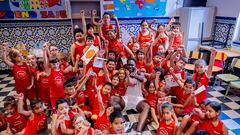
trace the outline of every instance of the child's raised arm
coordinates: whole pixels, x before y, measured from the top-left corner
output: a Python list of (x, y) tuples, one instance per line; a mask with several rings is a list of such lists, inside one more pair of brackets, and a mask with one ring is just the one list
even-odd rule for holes
[(213, 48), (210, 49), (211, 53), (210, 60), (208, 67), (207, 72), (206, 72), (209, 78), (212, 74), (212, 71), (215, 60), (216, 52), (217, 51)]
[(171, 67), (170, 66), (169, 71), (173, 77), (174, 79), (178, 84), (182, 89), (184, 87), (184, 83), (179, 79), (173, 71), (173, 68)]
[(175, 20), (174, 18), (171, 18), (169, 22), (165, 28), (165, 31), (169, 30), (172, 24), (173, 22), (174, 24)]
[(97, 11), (96, 10), (92, 10), (91, 19), (93, 25), (98, 26), (99, 26), (99, 22), (98, 24), (95, 20), (95, 17), (97, 13)]
[(10, 68), (12, 69), (14, 65), (14, 63), (13, 63), (7, 59), (7, 53), (6, 55), (7, 51), (7, 43), (3, 43), (2, 46), (2, 58), (3, 62), (7, 64), (9, 67)]
[(87, 34), (87, 30), (86, 25), (85, 14), (84, 10), (81, 10), (80, 13), (82, 21), (83, 28), (83, 32), (86, 37)]
[(76, 60), (75, 57), (75, 47), (76, 49), (75, 44), (72, 44), (70, 49), (71, 57), (73, 65), (75, 65)]
[(177, 48), (179, 49), (171, 56), (170, 61), (170, 66), (173, 67), (175, 65), (174, 62), (175, 57), (179, 54), (182, 49), (181, 48)]
[(48, 49), (49, 45), (49, 44), (47, 41), (45, 44), (44, 42), (43, 49), (43, 53), (44, 65), (44, 69), (47, 75), (48, 76), (49, 76), (51, 71), (50, 72), (49, 63), (49, 59), (47, 55), (47, 54), (49, 47)]
[(21, 92), (20, 94), (15, 94), (14, 97), (18, 99), (18, 111), (21, 115), (22, 114), (26, 116), (28, 116), (32, 115), (32, 111), (26, 111), (23, 109), (24, 101), (23, 103), (24, 96)]
[(104, 62), (103, 69), (105, 76), (105, 78), (107, 82), (111, 82), (110, 75), (109, 77), (109, 72), (106, 66), (106, 62)]
[(115, 20), (116, 26), (116, 38), (119, 39), (120, 37), (120, 28), (118, 20), (116, 16), (114, 15), (111, 17)]
[(157, 19), (153, 19), (149, 24), (149, 28), (156, 33), (157, 31), (157, 30), (154, 26), (153, 28), (153, 24), (157, 21)]
[(105, 108), (102, 100), (101, 91), (102, 86), (98, 86), (96, 90), (97, 92), (98, 101), (100, 110), (99, 115), (100, 116), (101, 116), (105, 113), (105, 109), (107, 108)]

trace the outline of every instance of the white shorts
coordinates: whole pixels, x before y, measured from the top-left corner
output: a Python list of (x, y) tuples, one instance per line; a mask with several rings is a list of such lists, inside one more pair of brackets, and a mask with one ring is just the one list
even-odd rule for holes
[(137, 108), (138, 103), (141, 103), (139, 102), (146, 100), (142, 97), (129, 95), (124, 95), (126, 96), (122, 96), (123, 101), (124, 99), (125, 104), (125, 108), (122, 110), (125, 111), (133, 109), (136, 111), (137, 111), (136, 106)]

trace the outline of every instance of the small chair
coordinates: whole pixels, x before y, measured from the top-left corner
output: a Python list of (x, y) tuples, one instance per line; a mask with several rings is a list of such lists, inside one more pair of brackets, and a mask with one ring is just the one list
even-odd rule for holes
[(220, 67), (222, 70), (222, 74), (224, 70), (223, 70), (225, 66), (225, 62), (227, 58), (227, 55), (223, 52), (217, 52), (215, 57), (215, 61), (214, 66)]
[(225, 99), (230, 89), (232, 88), (240, 90), (240, 80), (236, 81), (233, 81), (229, 83), (228, 87), (224, 96), (224, 100)]
[(214, 85), (212, 86), (215, 86), (217, 80), (221, 81), (220, 82), (222, 81), (226, 83), (230, 83), (230, 82), (239, 80), (239, 76), (235, 75), (237, 74), (231, 74), (234, 73), (235, 68), (238, 69), (240, 69), (240, 59), (236, 58), (235, 57), (232, 61), (231, 66), (232, 73), (228, 74), (220, 74), (216, 75), (215, 82), (214, 80)]
[(188, 52), (189, 63), (188, 61), (189, 64), (194, 64), (195, 61), (202, 58), (203, 56), (203, 54), (201, 52), (197, 51), (192, 51)]

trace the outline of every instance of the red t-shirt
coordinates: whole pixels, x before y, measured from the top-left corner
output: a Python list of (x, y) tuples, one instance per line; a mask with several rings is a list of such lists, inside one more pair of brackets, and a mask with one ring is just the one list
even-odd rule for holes
[(47, 117), (45, 113), (38, 114), (34, 113), (34, 117), (33, 120), (28, 120), (27, 125), (25, 129), (24, 135), (36, 135), (39, 130), (43, 129), (47, 129)]
[(28, 86), (29, 87), (31, 84), (31, 79), (29, 70), (27, 65), (25, 62), (21, 65), (14, 64), (13, 69), (13, 74), (15, 82), (16, 88), (17, 93), (25, 93), (25, 92)]
[[(63, 80), (67, 81), (70, 77), (74, 75), (73, 69), (72, 71), (71, 71), (64, 75), (65, 79)], [(61, 63), (60, 67), (62, 71), (62, 72), (70, 66), (72, 65), (68, 64), (66, 66), (62, 64)]]
[[(200, 86), (204, 85), (206, 89), (207, 89), (209, 81), (209, 79), (206, 72), (201, 75), (197, 74), (199, 73), (195, 73), (192, 75), (192, 79), (196, 82), (197, 86), (197, 88), (202, 87)], [(207, 92), (206, 90), (202, 92), (197, 95), (196, 94), (197, 102), (199, 103), (203, 102), (207, 97)]]
[[(180, 89), (182, 88), (179, 86), (174, 86), (176, 87), (171, 87), (171, 90), (172, 94), (178, 97), (181, 93), (182, 95), (181, 91), (182, 92)], [(180, 74), (182, 79), (184, 78), (186, 73), (185, 70), (176, 71), (178, 70), (175, 68), (174, 69), (174, 73), (176, 74)]]
[(106, 113), (105, 113), (101, 116), (99, 116), (95, 122), (94, 127), (96, 129), (98, 129), (102, 131), (105, 129), (110, 128), (110, 122), (106, 115)]
[(167, 125), (166, 123), (167, 122), (163, 120), (161, 121), (160, 121), (158, 130), (156, 134), (157, 135), (162, 135), (161, 132), (166, 133), (164, 132), (169, 133), (166, 135), (173, 135), (173, 131), (175, 126), (175, 121), (171, 120), (173, 121), (171, 123)]
[(118, 57), (119, 53), (123, 52), (122, 42), (117, 39), (111, 39), (113, 40), (108, 40), (109, 42), (108, 48), (109, 50), (113, 50), (116, 54)]
[(136, 68), (138, 69), (142, 69), (142, 68), (146, 69), (146, 65), (144, 61), (137, 61), (136, 64)]
[(73, 43), (75, 46), (75, 56), (74, 56), (76, 60), (76, 56), (79, 55), (80, 57), (80, 59), (83, 55), (83, 49), (84, 49), (86, 45), (85, 44), (83, 45), (79, 45), (75, 42)]
[(61, 70), (60, 71), (56, 71), (52, 69), (51, 68), (51, 73), (49, 77), (50, 91), (50, 97), (59, 98), (64, 96), (64, 78), (63, 74)]
[(182, 34), (177, 34), (174, 38), (174, 40), (172, 46), (173, 49), (176, 50), (182, 45), (183, 41)]
[(155, 56), (158, 51), (159, 44), (160, 45), (164, 45), (164, 49), (165, 47), (165, 46), (167, 38), (166, 37), (163, 37), (159, 38), (159, 39), (154, 47), (152, 48), (153, 56)]
[[(100, 111), (98, 99), (96, 94), (95, 98), (92, 110), (92, 114), (94, 114), (99, 115)], [(106, 109), (108, 107), (109, 99), (109, 95), (105, 95), (102, 93), (101, 92), (102, 100), (103, 104)]]
[(151, 32), (149, 30), (149, 34), (145, 35), (141, 34), (143, 33), (141, 32), (140, 31), (139, 40), (140, 47), (144, 49), (145, 50), (147, 50), (147, 48), (146, 44), (143, 43), (152, 42), (152, 36), (153, 36)]
[(208, 131), (210, 135), (222, 135), (223, 133), (223, 127), (224, 125), (222, 121), (220, 120), (218, 120), (218, 125), (216, 126), (213, 125), (212, 120), (204, 120), (206, 121), (202, 121), (204, 122), (198, 126), (198, 130), (204, 130)]
[(117, 89), (118, 91), (120, 96), (125, 96), (126, 90), (127, 88), (125, 84), (125, 81), (120, 81), (118, 87), (117, 85)]
[(6, 119), (9, 124), (10, 129), (13, 134), (17, 133), (23, 130), (26, 126), (27, 121), (27, 117), (21, 114), (20, 114), (16, 111), (12, 116), (8, 117), (6, 117)]
[[(178, 98), (178, 103), (180, 104), (184, 104), (191, 94), (192, 93), (186, 94), (185, 94), (183, 89), (180, 91), (182, 91)], [(193, 99), (192, 98), (192, 102), (191, 100), (190, 103), (186, 106), (183, 108), (183, 113), (188, 113), (192, 112), (192, 111), (194, 108), (195, 107)]]
[(156, 108), (157, 109), (158, 95), (157, 93), (148, 93), (148, 94), (145, 98), (147, 102), (150, 106), (151, 107), (155, 109), (155, 111), (157, 111)]

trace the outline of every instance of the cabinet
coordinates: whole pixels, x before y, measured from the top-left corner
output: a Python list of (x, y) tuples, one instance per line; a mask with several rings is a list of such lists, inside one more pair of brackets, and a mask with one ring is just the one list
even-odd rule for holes
[(85, 14), (86, 22), (89, 23), (91, 22), (91, 12), (92, 10), (96, 10), (97, 12), (97, 16), (95, 18), (96, 20), (100, 19), (100, 18), (102, 15), (101, 9), (102, 5), (102, 0), (69, 0), (69, 4), (71, 19), (73, 27), (73, 29), (75, 25), (77, 25), (81, 28), (82, 26), (80, 12), (80, 10), (84, 10), (85, 12)]
[(189, 52), (190, 51), (197, 49), (198, 45), (200, 45), (201, 40), (201, 36), (205, 39), (211, 38), (212, 34), (213, 25), (215, 18), (215, 7), (182, 7), (184, 8), (180, 8), (180, 18), (179, 20), (181, 24), (181, 29), (184, 33), (184, 44), (188, 47), (186, 48)]

